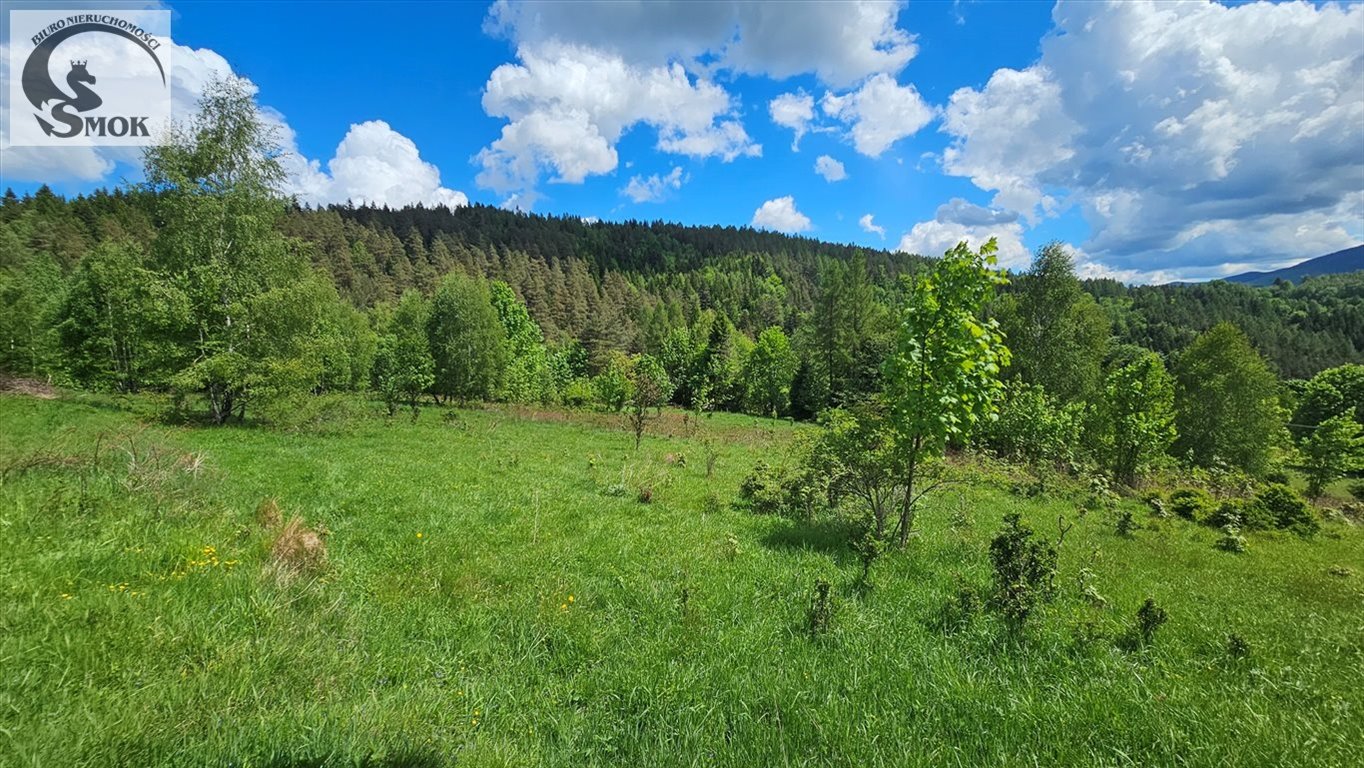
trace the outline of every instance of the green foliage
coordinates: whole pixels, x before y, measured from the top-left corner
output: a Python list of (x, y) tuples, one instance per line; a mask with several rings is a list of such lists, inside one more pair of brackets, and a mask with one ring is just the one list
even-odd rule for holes
[(427, 302), (418, 292), (411, 290), (404, 293), (396, 308), (378, 330), (379, 334), (372, 374), (374, 388), (385, 404), (391, 417), (400, 402), (406, 402), (410, 408), (414, 419), (418, 416), (419, 398), (434, 384), (434, 365), (426, 333), (430, 310)]
[(1279, 400), (1278, 381), (1263, 358), (1256, 352), (1243, 332), (1224, 322), (1201, 334), (1180, 357), (1175, 369), (1176, 387), (1175, 405), (1178, 436), (1175, 443), (1176, 453), (1189, 456), (1198, 466), (1210, 467), (1221, 461), (1255, 475), (1264, 474), (1271, 466), (1275, 448), (1283, 442), (1285, 416)]
[(1187, 520), (1195, 522), (1202, 522), (1207, 519), (1213, 509), (1214, 503), (1210, 495), (1204, 490), (1197, 488), (1183, 488), (1170, 493), (1167, 506), (1172, 513)]
[(462, 402), (491, 399), (501, 388), (508, 357), (506, 333), (493, 304), (486, 282), (457, 273), (452, 273), (442, 279), (431, 301), (427, 332), (434, 368), (435, 381), (430, 390), (439, 398), (448, 398)]
[(1342, 413), (1321, 421), (1301, 443), (1300, 448), (1309, 496), (1320, 497), (1328, 484), (1348, 473), (1364, 468), (1364, 429), (1352, 414)]
[(1167, 611), (1156, 603), (1154, 599), (1148, 597), (1137, 611), (1136, 618), (1136, 635), (1142, 646), (1147, 646), (1153, 641), (1156, 633), (1169, 619)]
[(1056, 549), (1046, 540), (1036, 536), (1018, 513), (1010, 513), (1004, 519), (1005, 527), (990, 543), (990, 559), (993, 567), (994, 585), (991, 604), (1015, 635), (1022, 632), (1030, 616), (1042, 605), (1054, 598), (1058, 556)]
[(1037, 385), (1064, 404), (1090, 401), (1097, 395), (1102, 379), (1101, 366), (1109, 343), (1110, 331), (1108, 316), (1084, 290), (1074, 273), (1073, 259), (1063, 244), (1054, 241), (1040, 248), (1031, 268), (1015, 280), (1014, 290), (1000, 298), (998, 310), (1001, 325), (1013, 354), (1008, 373), (1024, 382)]
[(1002, 273), (994, 269), (996, 245), (993, 238), (976, 253), (961, 242), (934, 264), (932, 270), (916, 278), (908, 290), (895, 348), (884, 365), (885, 396), (895, 441), (906, 456), (899, 533), (900, 544), (904, 547), (913, 526), (917, 476), (924, 462), (941, 457), (949, 440), (966, 440), (980, 423), (995, 417), (1002, 386), (999, 377), (1002, 367), (1008, 364), (1010, 355), (996, 321), (980, 317), (996, 286), (1007, 282)]
[(1355, 422), (1364, 424), (1364, 365), (1352, 364), (1328, 369), (1320, 372), (1303, 385), (1292, 420), (1295, 430), (1304, 430), (1312, 428), (1334, 416), (1345, 415), (1352, 417)]
[(603, 371), (592, 379), (592, 386), (596, 401), (610, 412), (620, 413), (631, 400), (633, 393), (633, 383), (631, 379), (632, 362), (624, 353), (616, 352), (611, 355)]
[(1175, 438), (1174, 385), (1160, 358), (1153, 353), (1143, 352), (1130, 361), (1112, 370), (1104, 381), (1102, 402), (1098, 410), (1097, 448), (1105, 466), (1117, 479), (1130, 484), (1163, 456)]
[(507, 283), (499, 280), (490, 284), (490, 299), (504, 330), (508, 357), (501, 394), (504, 400), (523, 403), (553, 403), (557, 390), (555, 378), (540, 327), (531, 318), (526, 306)]
[(807, 616), (807, 623), (811, 637), (818, 637), (829, 632), (832, 627), (834, 608), (830, 582), (820, 578), (815, 584), (815, 592)]
[(1260, 509), (1256, 512), (1268, 519), (1272, 519), (1278, 528), (1292, 531), (1302, 537), (1311, 537), (1318, 532), (1320, 525), (1308, 504), (1294, 491), (1286, 485), (1272, 484), (1257, 494), (1253, 503)]
[(1239, 554), (1245, 552), (1247, 548), (1246, 540), (1241, 534), (1241, 527), (1234, 522), (1228, 522), (1221, 526), (1221, 535), (1215, 544), (1217, 548), (1230, 553)]
[(1082, 425), (1083, 407), (1077, 404), (1061, 406), (1040, 386), (1019, 381), (1007, 382), (997, 418), (982, 423), (978, 441), (1000, 455), (1038, 465), (1057, 465), (1071, 462), (1080, 443)]
[(780, 328), (770, 327), (760, 334), (753, 349), (749, 354), (742, 376), (745, 392), (744, 401), (751, 412), (773, 417), (786, 414), (790, 407), (791, 387), (798, 361), (787, 337)]
[(873, 537), (881, 541), (887, 535), (887, 522), (901, 492), (900, 483), (906, 469), (904, 452), (897, 448), (895, 434), (882, 411), (869, 404), (848, 409), (839, 409), (828, 412), (825, 429), (820, 432), (811, 448), (808, 464), (812, 473), (824, 477), (831, 497), (837, 502), (847, 499), (855, 500), (870, 523), (868, 527)]
[(175, 366), (180, 349), (173, 340), (175, 331), (189, 324), (189, 307), (184, 293), (165, 283), (149, 263), (140, 246), (128, 241), (105, 241), (84, 258), (69, 281), (60, 312), (59, 333), (68, 368), (76, 381), (89, 387), (135, 393), (146, 386), (164, 385), (166, 373)]
[(177, 127), (145, 154), (146, 188), (152, 193), (159, 227), (155, 243), (155, 266), (170, 288), (183, 296), (171, 303), (187, 305), (186, 322), (167, 336), (180, 347), (169, 382), (181, 393), (202, 392), (209, 404), (209, 417), (220, 425), (236, 412), (242, 417), (253, 391), (264, 397), (285, 397), (315, 385), (310, 361), (287, 357), (310, 350), (306, 339), (262, 338), (261, 324), (270, 326), (270, 333), (309, 334), (316, 327), (296, 315), (276, 322), (271, 315), (278, 310), (287, 311), (290, 294), (308, 276), (308, 264), (275, 227), (285, 207), (278, 189), (284, 177), (273, 130), (260, 118), (247, 83), (231, 77), (208, 84), (192, 122)]
[(630, 421), (635, 440), (635, 449), (639, 447), (644, 430), (649, 420), (657, 415), (662, 406), (666, 404), (674, 389), (665, 369), (657, 359), (647, 354), (636, 357), (631, 361), (628, 370)]

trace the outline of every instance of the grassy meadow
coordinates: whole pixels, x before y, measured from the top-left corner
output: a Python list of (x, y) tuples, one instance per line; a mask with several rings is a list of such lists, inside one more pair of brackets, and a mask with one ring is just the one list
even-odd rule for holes
[[(868, 587), (842, 530), (751, 513), (733, 504), (739, 483), (759, 458), (778, 462), (800, 426), (722, 413), (686, 424), (678, 411), (651, 425), (638, 452), (619, 417), (553, 411), (424, 409), (417, 423), (372, 414), (330, 434), (291, 434), (263, 428), (168, 426), (150, 417), (154, 403), (74, 396), (0, 400), (0, 766), (600, 766), (1357, 765), (1364, 740), (1364, 536), (1352, 525), (1331, 522), (1311, 541), (1284, 533), (1248, 533), (1249, 551), (1238, 556), (1214, 548), (1217, 531), (1180, 520), (1159, 520), (1130, 500), (1143, 529), (1121, 538), (1113, 507), (1080, 513), (1084, 492), (1061, 490), (1039, 499), (1014, 495), (1011, 470), (971, 465), (920, 514), (922, 535), (874, 565)], [(988, 543), (1011, 510), (1054, 540), (1061, 515), (1074, 524), (1061, 546), (1061, 594), (1016, 642), (990, 614), (945, 627), (944, 608), (964, 585), (989, 585)], [(260, 521), (257, 508), (273, 497), (285, 522), (296, 516), (325, 535), (326, 565), (297, 575), (272, 563), (273, 520)], [(1148, 596), (1169, 612), (1169, 620), (1145, 649), (1123, 649), (1118, 641)], [(830, 631), (812, 638), (806, 619), (820, 579), (833, 585)], [(1228, 650), (1232, 633), (1246, 641), (1244, 655)]]

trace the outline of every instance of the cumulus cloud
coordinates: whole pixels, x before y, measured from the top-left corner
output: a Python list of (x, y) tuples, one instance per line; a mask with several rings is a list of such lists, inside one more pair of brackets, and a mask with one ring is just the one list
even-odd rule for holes
[(1030, 222), (1073, 203), (1092, 228), (1084, 251), (1115, 274), (1211, 277), (1247, 266), (1259, 268), (1348, 247), (1364, 237), (1364, 5), (1167, 3), (1059, 4), (1053, 12), (1056, 31), (1043, 39), (1041, 60), (1025, 70), (999, 69), (982, 89), (961, 89), (951, 96), (942, 127), (954, 140), (943, 156), (943, 169), (995, 194), (994, 205), (1023, 212)]
[(915, 224), (911, 231), (903, 235), (896, 249), (902, 252), (937, 257), (964, 241), (973, 249), (977, 249), (992, 237), (997, 240), (999, 266), (1016, 270), (1026, 268), (1031, 262), (1031, 255), (1022, 241), (1022, 226), (1019, 222), (997, 225), (969, 225), (954, 221), (944, 221), (936, 219)]
[(521, 50), (552, 42), (575, 43), (615, 54), (632, 65), (649, 68), (681, 60), (691, 70), (720, 69), (781, 79), (811, 71), (832, 88), (850, 87), (871, 74), (900, 72), (919, 51), (912, 35), (898, 27), (898, 17), (904, 3), (879, 0), (821, 0), (790, 5), (757, 0), (729, 3), (699, 3), (680, 0), (649, 2), (618, 2), (614, 0), (587, 0), (551, 3), (499, 0), (490, 8), (484, 30), (511, 40)]
[(377, 120), (352, 125), (323, 172), (318, 161), (306, 161), (291, 174), (291, 186), (302, 202), (321, 204), (350, 200), (357, 204), (400, 206), (419, 203), (431, 206), (459, 207), (469, 203), (465, 194), (441, 186), (439, 169), (422, 160), (414, 142), (395, 131), (386, 122)]
[(868, 213), (863, 215), (858, 222), (861, 229), (869, 233), (875, 234), (884, 240), (886, 232), (884, 228), (874, 223), (872, 214)]
[[(263, 105), (259, 113), (283, 151), (281, 162), (286, 173), (284, 192), (311, 204), (353, 202), (395, 206), (413, 203), (454, 207), (468, 203), (465, 194), (441, 186), (438, 168), (422, 160), (414, 143), (380, 120), (352, 125), (324, 172), (319, 161), (305, 158), (299, 154), (295, 132), (281, 113)], [(62, 180), (93, 182), (109, 179), (120, 166), (136, 168), (141, 162), (141, 147), (82, 147), (60, 148), (8, 147), (6, 137), (0, 137), (0, 152), (7, 178), (48, 182)], [(213, 50), (192, 48), (172, 42), (163, 47), (169, 51), (173, 120), (187, 121), (197, 113), (200, 98), (210, 81), (235, 75), (229, 62)], [(7, 75), (8, 51), (0, 45), (0, 81)], [(247, 82), (249, 92), (256, 93), (256, 86)], [(0, 127), (8, 123), (0, 112)]]
[(1011, 211), (983, 207), (971, 203), (961, 198), (953, 198), (949, 202), (939, 206), (934, 217), (937, 221), (945, 223), (953, 222), (969, 226), (987, 226), (1013, 223), (1019, 219), (1019, 214)]
[(769, 111), (772, 121), (777, 125), (791, 129), (794, 134), (792, 145), (792, 151), (799, 151), (799, 141), (805, 134), (814, 118), (814, 98), (803, 92), (781, 94), (769, 103)]
[(637, 203), (650, 202), (658, 202), (663, 200), (669, 189), (680, 189), (685, 180), (683, 176), (682, 168), (676, 166), (666, 175), (654, 174), (646, 178), (634, 175), (620, 192)]
[(828, 155), (822, 155), (817, 160), (814, 167), (816, 172), (829, 182), (837, 182), (847, 178), (847, 174), (844, 166), (842, 163)]
[(811, 229), (811, 220), (797, 210), (793, 196), (785, 196), (764, 202), (755, 212), (750, 226), (788, 233), (797, 233)]
[(481, 101), (487, 114), (508, 119), (498, 139), (474, 158), (481, 167), (477, 184), (504, 193), (533, 190), (543, 172), (554, 182), (581, 183), (587, 176), (608, 173), (618, 166), (617, 142), (628, 129), (642, 123), (656, 128), (658, 150), (697, 157), (718, 157), (726, 161), (760, 154), (761, 146), (753, 142), (733, 114), (735, 105), (728, 92), (708, 80), (691, 78), (680, 64), (643, 68), (631, 65), (618, 55), (578, 45), (551, 43), (519, 50), (520, 63), (500, 65), (490, 76)]
[(825, 113), (847, 125), (854, 145), (858, 152), (871, 157), (879, 157), (896, 141), (912, 135), (929, 123), (934, 118), (934, 111), (921, 97), (913, 85), (899, 85), (891, 75), (879, 74), (869, 79), (858, 89), (842, 95), (827, 92), (820, 104)]
[[(484, 30), (512, 41), (518, 62), (500, 65), (487, 81), (483, 102), (485, 113), (508, 120), (499, 137), (477, 155), (479, 185), (499, 192), (533, 196), (540, 181), (580, 183), (588, 176), (609, 173), (618, 166), (617, 144), (624, 133), (641, 124), (658, 131), (658, 151), (726, 161), (761, 155), (761, 146), (750, 138), (741, 120), (739, 101), (717, 82), (741, 73), (781, 79), (810, 72), (829, 88), (851, 88), (871, 78), (889, 77), (901, 71), (918, 52), (912, 35), (897, 26), (902, 3), (881, 1), (776, 3), (615, 2), (610, 0), (552, 3), (499, 0), (489, 10)], [(850, 108), (845, 119), (870, 147), (902, 136), (877, 121), (905, 118), (905, 96), (877, 82), (878, 91)], [(800, 92), (780, 95), (767, 105), (772, 121), (794, 132), (793, 151), (815, 118), (814, 98)], [(894, 103), (877, 111), (874, 98), (892, 98)]]

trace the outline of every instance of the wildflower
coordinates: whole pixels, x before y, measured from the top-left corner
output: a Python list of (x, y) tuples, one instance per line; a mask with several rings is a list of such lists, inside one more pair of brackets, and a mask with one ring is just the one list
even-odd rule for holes
[(417, 532), (416, 537), (419, 539), (423, 538), (423, 533), (421, 532)]
[(575, 602), (575, 597), (571, 594), (567, 597), (567, 602), (571, 604)]

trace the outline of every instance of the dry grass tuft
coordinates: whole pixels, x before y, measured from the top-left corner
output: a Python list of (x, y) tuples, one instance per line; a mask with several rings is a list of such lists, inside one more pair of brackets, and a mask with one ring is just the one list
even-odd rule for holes
[(327, 552), (322, 533), (307, 527), (302, 518), (294, 517), (279, 531), (271, 547), (271, 559), (276, 568), (293, 574), (314, 573), (324, 569), (327, 559)]
[(267, 497), (260, 502), (255, 512), (256, 520), (261, 527), (267, 530), (274, 530), (282, 524), (282, 514), (277, 500), (273, 497)]

